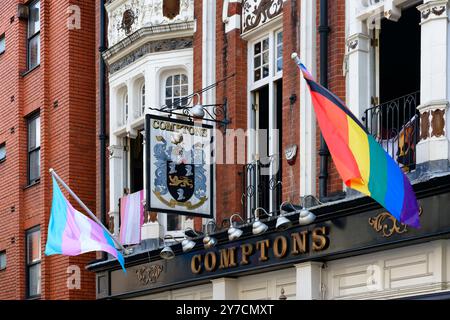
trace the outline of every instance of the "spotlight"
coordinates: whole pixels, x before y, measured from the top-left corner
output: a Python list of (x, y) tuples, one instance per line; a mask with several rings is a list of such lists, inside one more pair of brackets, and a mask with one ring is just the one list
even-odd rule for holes
[(205, 249), (209, 249), (214, 247), (216, 246), (218, 242), (217, 239), (211, 236), (210, 237), (210, 232), (208, 231), (208, 227), (211, 223), (214, 227), (215, 228), (211, 231), (214, 232), (216, 229), (216, 225), (214, 221), (212, 220), (210, 220), (206, 226), (207, 231), (206, 235), (203, 240), (204, 247)]
[(292, 226), (292, 222), (287, 218), (284, 216), (286, 212), (283, 209), (283, 205), (285, 204), (289, 204), (292, 206), (289, 202), (285, 202), (280, 205), (280, 214), (278, 218), (277, 217), (276, 229), (280, 231), (286, 230)]
[(203, 107), (200, 102), (201, 97), (199, 96), (201, 95), (197, 93), (194, 95), (198, 97), (198, 101), (191, 109), (191, 116), (197, 119), (203, 119), (205, 115), (205, 112)]
[(307, 225), (312, 223), (315, 221), (316, 217), (312, 212), (306, 209), (302, 209), (300, 212), (299, 217), (299, 224), (302, 225)]
[(263, 233), (267, 231), (268, 227), (267, 225), (259, 220), (258, 210), (263, 210), (267, 215), (271, 216), (264, 208), (258, 207), (260, 208), (256, 208), (254, 212), (255, 220), (252, 227), (252, 231), (254, 235), (262, 234)]
[(230, 222), (231, 226), (229, 230), (228, 231), (228, 237), (230, 241), (232, 241), (238, 239), (243, 233), (244, 232), (233, 224), (233, 218), (236, 216), (240, 218), (242, 222), (243, 221), (244, 221), (240, 215), (238, 214), (233, 214), (230, 218)]
[(165, 260), (170, 260), (174, 258), (175, 256), (175, 255), (172, 249), (169, 245), (166, 244), (166, 239), (174, 239), (173, 236), (166, 236), (164, 239), (164, 247), (161, 251), (160, 253), (160, 257)]
[(196, 244), (193, 240), (188, 239), (184, 239), (182, 242), (182, 248), (183, 252), (188, 252), (194, 248)]

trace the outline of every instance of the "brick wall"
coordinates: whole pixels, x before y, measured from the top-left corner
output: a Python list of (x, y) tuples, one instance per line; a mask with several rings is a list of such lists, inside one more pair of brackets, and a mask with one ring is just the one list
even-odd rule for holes
[[(41, 226), (42, 260), (42, 299), (91, 299), (95, 297), (94, 275), (84, 270), (85, 264), (95, 258), (95, 253), (72, 258), (60, 256), (45, 257), (43, 253), (45, 248), (47, 228), (51, 204), (51, 178), (48, 172), (49, 168), (53, 167), (89, 207), (95, 208), (95, 77), (95, 10), (93, 1), (85, 0), (41, 1), (41, 62), (39, 67), (24, 76), (19, 74), (26, 69), (26, 21), (19, 21), (16, 15), (18, 0), (5, 0), (0, 6), (0, 33), (6, 33), (6, 52), (0, 58), (0, 73), (2, 77), (0, 96), (0, 143), (7, 142), (7, 160), (0, 165), (0, 219), (3, 224), (0, 234), (0, 250), (7, 250), (7, 269), (0, 272), (0, 299), (22, 299), (26, 297), (25, 260), (25, 231), (37, 225)], [(27, 131), (25, 117), (39, 108), (41, 117), (41, 179), (39, 184), (27, 188)], [(70, 264), (79, 266), (82, 273), (81, 290), (67, 290), (67, 268)], [(81, 30), (68, 30), (67, 25), (67, 9), (72, 3), (81, 7)]]

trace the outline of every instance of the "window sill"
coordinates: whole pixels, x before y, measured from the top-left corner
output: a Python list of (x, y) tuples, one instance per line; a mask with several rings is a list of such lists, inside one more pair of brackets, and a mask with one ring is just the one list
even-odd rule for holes
[(39, 296), (27, 297), (26, 300), (40, 300), (41, 299), (41, 295), (37, 295)]
[(25, 77), (31, 73), (35, 70), (39, 68), (40, 66), (40, 64), (39, 64), (35, 66), (34, 67), (23, 72), (20, 73), (21, 77)]
[(26, 190), (31, 188), (35, 186), (40, 184), (40, 179), (37, 180), (28, 185), (24, 187), (23, 186), (23, 190)]

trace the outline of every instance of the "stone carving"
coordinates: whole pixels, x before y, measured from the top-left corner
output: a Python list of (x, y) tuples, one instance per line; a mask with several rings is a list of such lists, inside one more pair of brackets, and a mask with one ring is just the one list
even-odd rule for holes
[(429, 136), (430, 123), (429, 122), (429, 116), (430, 114), (428, 110), (420, 115), (420, 139), (422, 140), (426, 140)]
[(438, 7), (433, 7), (431, 11), (437, 16), (439, 16), (443, 14), (446, 10), (446, 6), (442, 6)]
[(269, 21), (280, 14), (283, 9), (283, 0), (245, 0), (243, 4), (243, 32), (246, 32), (255, 28)]
[(353, 50), (357, 48), (358, 46), (358, 40), (356, 39), (354, 40), (348, 41), (347, 45), (349, 49)]
[(432, 119), (431, 123), (432, 127), (432, 132), (431, 136), (434, 137), (440, 137), (444, 135), (445, 133), (445, 117), (444, 119), (445, 111), (443, 110), (438, 109), (433, 111), (432, 112)]
[(160, 40), (149, 42), (132, 52), (126, 56), (113, 63), (109, 66), (109, 70), (110, 74), (112, 74), (131, 64), (139, 59), (148, 53), (161, 52), (167, 51), (184, 49), (193, 47), (193, 38), (175, 38), (173, 39)]
[(427, 20), (431, 13), (431, 10), (429, 9), (425, 9), (427, 10), (422, 11), (421, 15), (422, 17), (422, 19)]
[(138, 279), (139, 281), (142, 285), (146, 285), (150, 283), (155, 283), (160, 276), (163, 270), (163, 266), (161, 265), (153, 265), (149, 266), (144, 266), (139, 268), (135, 271)]
[(136, 17), (133, 11), (134, 10), (128, 9), (123, 14), (121, 26), (122, 29), (125, 30), (125, 33), (128, 34), (131, 32), (132, 25), (134, 24)]
[(134, 32), (144, 27), (149, 27), (173, 24), (194, 21), (194, 0), (179, 0), (179, 9), (178, 14), (174, 17), (168, 17), (164, 16), (163, 8), (165, 0), (115, 0), (106, 5), (109, 20), (108, 33), (109, 47), (113, 46)]

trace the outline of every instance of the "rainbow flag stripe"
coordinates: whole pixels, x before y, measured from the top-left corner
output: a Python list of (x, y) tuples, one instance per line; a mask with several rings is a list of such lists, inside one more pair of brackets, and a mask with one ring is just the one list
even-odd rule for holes
[(420, 228), (418, 203), (412, 187), (407, 177), (395, 162), (375, 140), (360, 122), (337, 96), (316, 82), (297, 56), (295, 59), (308, 85), (319, 126), (340, 176), (348, 187), (356, 190), (374, 199), (399, 221), (415, 228)]
[(116, 257), (125, 273), (124, 260), (122, 254), (118, 252), (110, 235), (102, 229), (102, 227), (88, 217), (74, 209), (67, 199), (63, 195), (55, 178), (53, 176), (53, 195), (52, 206), (45, 253), (48, 256), (58, 254), (69, 256), (76, 256), (87, 252), (98, 251), (105, 251)]

